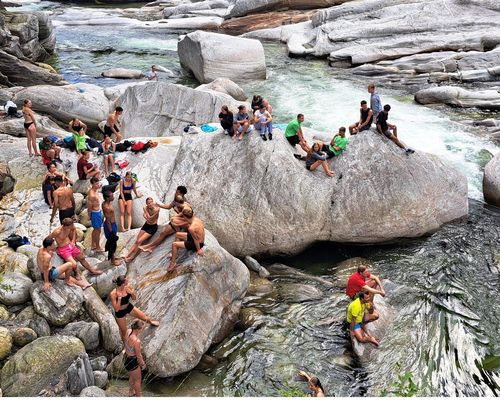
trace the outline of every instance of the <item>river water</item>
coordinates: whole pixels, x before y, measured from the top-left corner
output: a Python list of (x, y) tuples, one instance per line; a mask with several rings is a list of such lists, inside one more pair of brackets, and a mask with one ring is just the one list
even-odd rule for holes
[[(500, 308), (498, 304), (500, 249), (500, 211), (483, 205), (481, 189), (482, 170), (488, 151), (494, 154), (499, 150), (493, 143), (455, 121), (457, 114), (445, 109), (431, 109), (415, 104), (410, 95), (381, 87), (382, 101), (392, 105), (391, 118), (398, 126), (401, 139), (414, 149), (438, 155), (463, 172), (469, 178), (470, 216), (468, 223), (450, 224), (430, 237), (389, 246), (341, 247), (331, 244), (319, 244), (300, 255), (286, 260), (262, 260), (267, 266), (279, 261), (314, 277), (321, 277), (333, 283), (328, 285), (309, 278), (271, 268), (275, 290), (271, 294), (246, 297), (244, 306), (257, 308), (262, 314), (251, 328), (237, 327), (230, 337), (208, 352), (220, 359), (218, 366), (209, 373), (193, 372), (173, 379), (149, 381), (145, 388), (145, 395), (194, 395), (275, 396), (288, 387), (305, 387), (294, 380), (297, 369), (306, 369), (318, 375), (329, 395), (342, 396), (380, 395), (384, 389), (390, 389), (401, 372), (411, 372), (421, 395), (499, 396), (499, 375), (483, 371), (478, 365), (487, 354), (500, 354)], [(22, 7), (26, 9), (50, 9), (54, 11), (57, 36), (57, 55), (50, 62), (71, 82), (86, 82), (110, 87), (123, 81), (98, 77), (102, 70), (113, 67), (136, 68), (146, 72), (153, 63), (173, 70), (177, 77), (160, 76), (162, 80), (193, 86), (197, 83), (182, 73), (176, 53), (177, 35), (127, 22), (114, 25), (98, 23), (114, 13), (106, 8), (69, 6), (48, 2), (42, 2)], [(314, 129), (332, 132), (339, 127), (357, 121), (359, 101), (368, 98), (365, 81), (328, 67), (324, 61), (288, 59), (283, 45), (265, 44), (268, 80), (241, 84), (248, 94), (259, 93), (270, 99), (277, 122), (285, 123), (300, 111), (306, 115), (306, 125)], [(360, 256), (368, 260), (376, 273), (392, 282), (397, 290), (387, 300), (395, 312), (380, 348), (371, 352), (370, 363), (356, 356), (341, 325), (347, 303), (343, 290), (348, 272), (339, 262)], [(126, 382), (114, 380), (108, 393), (126, 395)], [(321, 293), (297, 290), (304, 283), (313, 285)], [(97, 25), (89, 26), (84, 23), (90, 19)]]

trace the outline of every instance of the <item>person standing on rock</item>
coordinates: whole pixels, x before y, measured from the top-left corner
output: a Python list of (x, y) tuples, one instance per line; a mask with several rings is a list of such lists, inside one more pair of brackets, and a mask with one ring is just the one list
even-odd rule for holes
[(414, 150), (410, 148), (405, 146), (398, 138), (397, 133), (397, 129), (396, 125), (391, 124), (387, 122), (388, 118), (389, 111), (391, 110), (391, 106), (389, 104), (385, 104), (383, 110), (383, 111), (378, 114), (377, 121), (377, 130), (379, 133), (384, 135), (398, 146), (406, 151), (407, 154), (411, 154), (414, 153)]
[(367, 105), (367, 103), (364, 99), (361, 103), (360, 113), (360, 117), (359, 121), (349, 126), (349, 131), (352, 136), (362, 131), (370, 129), (371, 125), (373, 121), (373, 111)]
[[(273, 109), (272, 107), (267, 99), (263, 99), (262, 104), (263, 104), (265, 109), (271, 116), (271, 118), (273, 113)], [(268, 131), (271, 135), (272, 134), (273, 130), (272, 118), (271, 121), (269, 121), (267, 125), (268, 127)]]
[(148, 80), (151, 81), (158, 81), (158, 73), (155, 65), (152, 65), (151, 70), (148, 75)]
[(368, 301), (366, 300), (363, 292), (361, 292), (356, 299), (349, 304), (347, 312), (346, 320), (349, 325), (349, 329), (350, 335), (352, 340), (356, 339), (360, 343), (371, 343), (378, 347), (379, 344), (377, 339), (371, 336), (367, 332), (366, 327), (366, 323), (364, 320), (365, 310), (366, 310)]
[(221, 111), (218, 116), (222, 127), (223, 128), (225, 133), (229, 134), (229, 136), (233, 137), (234, 133), (233, 124), (234, 118), (233, 114), (229, 109), (227, 105), (223, 105), (221, 108)]
[(104, 198), (104, 202), (102, 204), (102, 210), (105, 217), (103, 227), (104, 233), (106, 240), (105, 249), (108, 253), (108, 260), (115, 266), (121, 265), (121, 258), (114, 256), (117, 248), (118, 235), (117, 237), (118, 229), (115, 218), (115, 213), (113, 205), (114, 193), (110, 191), (105, 191), (103, 194)]
[(125, 262), (130, 262), (135, 256), (139, 250), (139, 246), (145, 241), (154, 236), (158, 229), (158, 222), (160, 207), (155, 203), (151, 197), (146, 198), (146, 204), (143, 211), (144, 211), (143, 215), (145, 219), (145, 223), (141, 229), (134, 244), (125, 258)]
[(114, 281), (117, 287), (110, 293), (110, 297), (115, 316), (116, 321), (119, 327), (121, 338), (125, 344), (127, 331), (126, 316), (129, 314), (134, 317), (146, 322), (153, 326), (159, 326), (159, 321), (153, 320), (142, 311), (133, 305), (129, 299), (136, 300), (136, 296), (135, 292), (129, 284), (128, 279), (123, 275), (119, 275)]
[[(120, 180), (120, 195), (119, 199), (120, 215), (120, 227), (121, 231), (130, 231), (132, 223), (133, 201), (132, 196), (132, 190), (138, 198), (142, 197), (142, 194), (138, 193), (136, 189), (136, 185), (134, 180), (133, 180), (131, 171), (127, 171), (124, 178)], [(127, 228), (125, 228), (125, 214), (127, 214)]]
[(372, 83), (368, 85), (368, 93), (370, 93), (370, 107), (373, 113), (374, 120), (375, 119), (376, 119), (378, 115), (382, 110), (382, 104), (379, 96), (375, 89), (375, 85)]
[(22, 111), (24, 118), (24, 127), (27, 139), (27, 146), (29, 154), (29, 157), (36, 156), (41, 156), (41, 153), (38, 152), (36, 141), (36, 120), (34, 114), (32, 110), (32, 102), (27, 99), (24, 102)]
[(189, 251), (196, 251), (196, 254), (200, 256), (204, 256), (204, 249), (203, 251), (205, 235), (204, 223), (199, 218), (195, 217), (192, 208), (184, 208), (181, 214), (182, 218), (188, 223), (188, 232), (177, 232), (175, 241), (172, 244), (171, 261), (166, 272), (172, 271), (176, 266), (176, 262), (178, 251), (183, 248)]
[[(44, 282), (43, 289), (46, 291), (50, 289), (52, 283), (56, 281), (56, 279), (63, 279), (66, 284), (70, 286), (79, 286), (84, 289), (91, 286), (83, 277), (77, 267), (76, 263), (71, 262), (67, 262), (57, 267), (52, 266), (52, 262), (53, 254), (56, 248), (56, 244), (54, 239), (48, 237), (43, 240), (43, 247), (38, 250), (37, 257), (37, 264)], [(75, 278), (70, 274), (74, 272)]]
[[(262, 103), (257, 111), (254, 112), (254, 123), (255, 129), (260, 130), (260, 134), (261, 138), (265, 141), (270, 140), (272, 140), (272, 130), (269, 130), (269, 126), (272, 122), (272, 117), (270, 113), (265, 109), (265, 107)], [(266, 137), (266, 132), (268, 133), (268, 137)]]
[(106, 136), (102, 145), (102, 154), (104, 158), (105, 172), (105, 174), (106, 178), (109, 174), (109, 167), (111, 168), (111, 172), (114, 172), (115, 164), (114, 158), (114, 154), (116, 150), (116, 146), (115, 142), (112, 141), (111, 136)]
[(235, 132), (233, 139), (239, 134), (239, 140), (242, 140), (245, 133), (250, 133), (253, 129), (249, 115), (246, 111), (246, 108), (243, 104), (238, 107), (239, 112), (234, 115), (234, 121), (233, 128)]
[(52, 210), (52, 214), (50, 220), (50, 222), (52, 225), (56, 212), (59, 211), (59, 218), (61, 225), (64, 219), (68, 218), (72, 219), (76, 219), (75, 210), (75, 200), (73, 190), (67, 186), (65, 181), (62, 176), (58, 175), (54, 176), (54, 181), (56, 188), (54, 192), (54, 198)]
[(100, 184), (99, 178), (94, 176), (90, 179), (91, 187), (88, 193), (87, 198), (87, 210), (89, 219), (91, 223), (93, 229), (92, 234), (92, 241), (91, 250), (98, 252), (104, 252), (100, 245), (101, 230), (103, 225), (103, 213), (100, 207), (100, 201), (98, 191), (101, 185)]
[(82, 265), (85, 268), (93, 275), (99, 275), (103, 272), (91, 267), (84, 257), (80, 249), (76, 245), (76, 229), (72, 218), (65, 218), (62, 222), (62, 226), (54, 230), (47, 238), (55, 239), (58, 245), (57, 254), (67, 262), (70, 262), (76, 264), (78, 260)]
[[(310, 148), (305, 140), (302, 132), (301, 125), (305, 119), (303, 114), (298, 114), (296, 119), (292, 120), (287, 126), (285, 132), (285, 137), (290, 144), (294, 147), (299, 144), (303, 150), (307, 153), (309, 152)], [(301, 158), (299, 154), (294, 156), (297, 158)]]
[(108, 136), (111, 137), (115, 133), (115, 139), (116, 143), (120, 142), (123, 138), (118, 126), (122, 126), (121, 125), (119, 118), (123, 112), (123, 107), (116, 107), (114, 112), (108, 115), (104, 128), (104, 136)]
[(142, 354), (141, 342), (138, 337), (144, 329), (145, 325), (143, 321), (135, 321), (126, 333), (126, 338), (124, 342), (125, 350), (124, 368), (129, 372), (129, 397), (141, 397), (142, 395), (141, 385), (142, 381), (142, 372), (146, 367)]

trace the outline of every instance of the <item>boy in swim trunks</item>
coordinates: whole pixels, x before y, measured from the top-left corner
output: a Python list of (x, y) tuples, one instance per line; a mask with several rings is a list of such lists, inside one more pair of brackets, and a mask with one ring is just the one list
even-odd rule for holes
[(91, 187), (88, 193), (87, 200), (87, 208), (89, 219), (91, 223), (93, 229), (92, 234), (92, 241), (91, 250), (98, 252), (102, 252), (103, 250), (100, 246), (101, 231), (103, 224), (103, 215), (102, 211), (100, 207), (100, 201), (98, 191), (101, 185), (98, 177), (95, 176), (90, 179)]
[(111, 137), (115, 133), (115, 141), (116, 143), (120, 142), (123, 138), (123, 136), (118, 128), (121, 124), (119, 118), (123, 112), (123, 107), (116, 107), (114, 112), (108, 115), (104, 128), (104, 137)]
[[(37, 264), (44, 281), (43, 289), (46, 291), (50, 289), (52, 283), (56, 281), (56, 279), (63, 279), (66, 284), (70, 286), (80, 286), (83, 290), (91, 286), (80, 273), (75, 262), (67, 262), (62, 265), (57, 267), (51, 266), (53, 254), (56, 248), (55, 240), (51, 238), (46, 238), (43, 242), (43, 247), (38, 250), (37, 257)], [(74, 273), (75, 277), (70, 274)]]
[(53, 193), (54, 198), (51, 217), (50, 221), (51, 225), (58, 209), (59, 211), (59, 216), (60, 224), (66, 218), (71, 218), (76, 219), (75, 210), (75, 202), (73, 190), (67, 186), (66, 182), (61, 175), (56, 175), (54, 178), (54, 183), (57, 189)]
[(93, 268), (92, 268), (85, 258), (80, 250), (76, 245), (76, 229), (74, 226), (74, 222), (72, 218), (65, 218), (63, 221), (62, 226), (54, 230), (47, 238), (55, 239), (58, 245), (57, 254), (66, 261), (76, 264), (78, 260), (92, 275), (99, 275), (103, 272)]
[(111, 260), (111, 263), (116, 266), (121, 264), (121, 260), (120, 257), (116, 257), (115, 254), (117, 247), (118, 236), (117, 235), (118, 231), (118, 227), (116, 223), (115, 217), (114, 206), (113, 208), (114, 193), (110, 191), (105, 191), (103, 194), (105, 200), (102, 204), (102, 209), (105, 219), (103, 225), (104, 230), (104, 234), (107, 240), (105, 246), (105, 250), (108, 251), (108, 260)]

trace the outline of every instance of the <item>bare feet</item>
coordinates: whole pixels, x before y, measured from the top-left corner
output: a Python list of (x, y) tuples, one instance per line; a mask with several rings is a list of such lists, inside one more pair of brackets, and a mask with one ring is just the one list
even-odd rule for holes
[(69, 286), (72, 287), (76, 287), (77, 285), (69, 281), (65, 280), (64, 282)]
[(328, 171), (330, 172), (327, 172), (327, 174), (330, 178), (331, 177), (335, 176), (335, 173), (332, 171)]
[(159, 326), (159, 321), (155, 320), (148, 319), (147, 323), (148, 322), (151, 325), (155, 327)]
[(118, 266), (122, 264), (122, 262), (121, 258), (117, 257), (116, 257), (114, 258), (113, 258), (111, 262), (113, 266)]
[(93, 275), (97, 276), (102, 274), (103, 272), (96, 269), (92, 269), (94, 270), (88, 270), (91, 275)]
[(239, 140), (242, 140), (243, 138), (243, 134), (240, 134), (239, 136)]
[(100, 248), (95, 248), (94, 251), (100, 253), (104, 253), (105, 251), (104, 249)]
[(167, 271), (167, 272), (171, 272), (174, 268), (175, 270), (176, 265), (175, 261), (174, 261), (170, 263), (168, 268)]
[(166, 256), (165, 258), (168, 259), (172, 257), (172, 253), (170, 251)]
[(144, 252), (147, 252), (152, 253), (154, 248), (152, 248), (147, 245), (142, 245), (144, 246), (139, 246), (139, 249)]
[(84, 290), (92, 286), (92, 283), (88, 283), (88, 284), (82, 287), (82, 290)]

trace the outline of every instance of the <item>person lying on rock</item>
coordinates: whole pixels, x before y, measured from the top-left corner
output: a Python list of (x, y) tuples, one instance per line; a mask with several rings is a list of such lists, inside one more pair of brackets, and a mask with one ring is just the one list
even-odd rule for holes
[(58, 246), (57, 250), (57, 254), (67, 262), (71, 262), (76, 265), (77, 261), (93, 275), (99, 275), (103, 272), (91, 267), (81, 251), (76, 245), (76, 230), (73, 219), (68, 217), (63, 219), (61, 226), (53, 231), (47, 238), (51, 238), (56, 240)]
[(364, 298), (366, 297), (362, 291), (356, 299), (351, 302), (348, 307), (346, 319), (349, 325), (349, 329), (350, 335), (352, 340), (356, 339), (360, 343), (371, 343), (378, 347), (379, 344), (378, 340), (372, 336), (369, 335), (366, 328), (366, 323), (367, 323), (364, 319), (366, 308), (370, 306), (368, 300)]
[(218, 116), (219, 117), (220, 123), (225, 133), (229, 134), (229, 136), (233, 137), (234, 133), (233, 124), (234, 118), (233, 114), (229, 109), (227, 105), (223, 105), (220, 112)]
[(387, 104), (383, 106), (383, 111), (378, 114), (377, 119), (377, 130), (379, 133), (384, 135), (398, 146), (406, 151), (406, 154), (410, 154), (414, 153), (414, 150), (406, 146), (398, 139), (397, 134), (397, 129), (396, 125), (391, 124), (387, 122), (389, 113), (391, 109), (391, 105)]
[[(132, 171), (127, 171), (124, 178), (120, 180), (120, 187), (119, 185), (120, 193), (119, 199), (120, 215), (120, 227), (121, 231), (127, 231), (131, 229), (132, 224), (133, 202), (132, 193), (133, 191), (138, 199), (143, 195), (137, 191), (136, 187), (136, 183), (132, 176)], [(127, 226), (125, 229), (125, 217), (127, 214)]]
[(345, 149), (349, 140), (345, 137), (346, 129), (345, 127), (340, 127), (338, 132), (332, 139), (329, 145), (325, 144), (322, 145), (322, 150), (327, 154), (327, 158), (329, 159), (335, 156), (339, 156)]
[(184, 208), (181, 214), (183, 219), (188, 223), (188, 232), (177, 232), (175, 241), (172, 244), (171, 261), (166, 272), (172, 271), (176, 266), (177, 252), (183, 248), (189, 251), (196, 251), (196, 255), (203, 256), (204, 254), (204, 249), (203, 251), (205, 235), (204, 224), (199, 218), (195, 217), (192, 208)]
[(123, 107), (116, 107), (114, 112), (109, 114), (106, 121), (104, 128), (104, 136), (108, 136), (111, 137), (114, 133), (116, 143), (120, 142), (124, 138), (118, 127), (121, 126), (121, 121), (120, 123), (119, 118), (123, 112)]
[(365, 265), (360, 265), (357, 269), (349, 278), (347, 282), (346, 291), (347, 296), (353, 301), (359, 293), (363, 291), (367, 291), (373, 294), (378, 294), (384, 297), (385, 293), (383, 286), (378, 276), (371, 274), (367, 266)]
[(112, 141), (110, 136), (106, 136), (103, 142), (102, 147), (102, 154), (104, 158), (105, 173), (105, 177), (109, 176), (109, 168), (111, 168), (111, 172), (114, 172), (115, 166), (114, 156), (116, 149), (116, 144)]
[(32, 103), (30, 99), (25, 99), (23, 106), (22, 113), (24, 117), (24, 127), (26, 135), (27, 141), (27, 146), (29, 154), (29, 157), (36, 156), (41, 156), (36, 145), (36, 120), (34, 114), (32, 110)]
[(76, 219), (75, 210), (75, 201), (74, 194), (72, 189), (66, 185), (66, 182), (61, 175), (56, 175), (54, 178), (54, 182), (56, 189), (54, 192), (54, 199), (50, 221), (52, 225), (54, 218), (57, 211), (59, 211), (59, 220), (61, 224), (65, 218)]
[(108, 253), (108, 259), (113, 264), (111, 265), (117, 266), (121, 264), (121, 258), (114, 256), (117, 249), (118, 234), (118, 227), (116, 223), (114, 207), (113, 208), (114, 193), (108, 190), (103, 193), (104, 201), (102, 204), (102, 209), (104, 216), (103, 230), (106, 240), (105, 249)]
[[(51, 265), (54, 252), (56, 248), (56, 244), (54, 238), (46, 237), (43, 242), (43, 247), (38, 250), (37, 257), (37, 264), (44, 282), (43, 289), (46, 291), (50, 289), (52, 283), (56, 281), (56, 279), (63, 279), (66, 284), (70, 286), (80, 286), (83, 290), (91, 286), (91, 284), (87, 282), (78, 269), (76, 263), (69, 261), (57, 267)], [(74, 273), (75, 277), (70, 274)]]
[(77, 170), (78, 176), (80, 180), (84, 180), (89, 179), (93, 177), (100, 177), (100, 171), (98, 167), (94, 164), (89, 162), (90, 152), (86, 150), (83, 150), (80, 158), (77, 163)]
[(91, 250), (98, 252), (104, 252), (100, 245), (101, 231), (103, 224), (103, 213), (100, 206), (100, 200), (98, 192), (99, 188), (101, 187), (100, 182), (98, 177), (95, 176), (90, 179), (91, 187), (88, 193), (87, 198), (87, 209), (89, 220), (91, 223), (93, 229), (92, 234), (92, 239)]
[(349, 131), (352, 136), (360, 132), (370, 129), (371, 125), (373, 121), (373, 112), (367, 105), (367, 103), (364, 99), (361, 103), (360, 114), (360, 118), (358, 122), (356, 122), (349, 126)]
[(314, 171), (317, 167), (322, 166), (326, 174), (331, 177), (336, 174), (330, 170), (327, 160), (327, 154), (321, 151), (322, 143), (318, 142), (315, 142), (308, 152), (306, 158), (306, 168), (311, 171)]
[(158, 222), (160, 207), (155, 203), (151, 197), (146, 198), (146, 204), (143, 210), (143, 215), (146, 221), (139, 233), (135, 242), (129, 252), (125, 258), (125, 262), (130, 262), (136, 255), (139, 250), (139, 246), (145, 241), (149, 239), (154, 236), (158, 229)]
[[(309, 152), (310, 148), (305, 139), (302, 132), (301, 125), (304, 122), (305, 118), (303, 114), (298, 114), (296, 118), (290, 122), (288, 124), (284, 133), (285, 137), (291, 146), (295, 147), (298, 143), (307, 154)], [(294, 156), (299, 159), (302, 157), (296, 153)]]
[(142, 384), (142, 372), (146, 367), (142, 354), (141, 342), (138, 337), (144, 329), (145, 325), (143, 321), (135, 321), (127, 332), (125, 342), (124, 340), (125, 351), (124, 366), (127, 371), (129, 371), (129, 397), (142, 397), (141, 382)]
[(119, 327), (121, 338), (125, 344), (127, 328), (126, 321), (126, 316), (129, 314), (134, 317), (146, 322), (155, 327), (159, 326), (159, 321), (153, 320), (142, 311), (133, 305), (129, 299), (136, 300), (136, 296), (135, 292), (129, 284), (128, 279), (123, 275), (119, 275), (113, 282), (115, 283), (116, 287), (110, 294), (111, 303), (114, 310), (115, 319)]
[(51, 162), (57, 161), (58, 162), (63, 162), (60, 158), (61, 148), (54, 143), (50, 138), (46, 136), (39, 143), (39, 147), (42, 157), (42, 161), (44, 165), (48, 165)]
[(242, 140), (245, 133), (249, 133), (252, 132), (253, 128), (249, 114), (246, 112), (246, 108), (243, 104), (238, 107), (239, 112), (234, 115), (234, 121), (233, 127), (235, 134), (232, 139), (235, 139), (239, 132), (239, 140)]
[[(264, 104), (261, 104), (258, 110), (255, 111), (254, 116), (254, 125), (255, 129), (259, 130), (261, 138), (265, 141), (270, 140), (272, 140), (272, 131), (269, 130), (269, 126), (272, 122), (272, 117), (270, 113), (266, 110)], [(266, 133), (268, 133), (268, 137), (266, 137)]]

